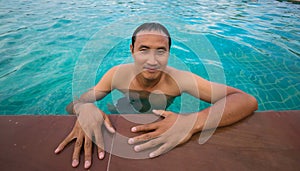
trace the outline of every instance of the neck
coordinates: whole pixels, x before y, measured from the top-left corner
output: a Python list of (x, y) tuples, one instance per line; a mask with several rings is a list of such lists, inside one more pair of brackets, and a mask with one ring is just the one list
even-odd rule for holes
[(161, 79), (163, 75), (162, 73), (155, 79), (147, 79), (142, 76), (142, 74), (137, 75), (136, 78), (137, 83), (143, 88), (152, 88), (156, 86), (159, 82)]

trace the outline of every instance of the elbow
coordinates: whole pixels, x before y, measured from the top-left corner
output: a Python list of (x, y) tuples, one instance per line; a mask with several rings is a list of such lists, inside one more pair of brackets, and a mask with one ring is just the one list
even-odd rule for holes
[(257, 110), (258, 110), (258, 103), (256, 98), (250, 95), (249, 94), (249, 98), (248, 101), (249, 99), (249, 104), (251, 107), (253, 111), (253, 112)]
[(69, 114), (74, 114), (73, 107), (73, 102), (72, 102), (68, 104), (65, 109)]

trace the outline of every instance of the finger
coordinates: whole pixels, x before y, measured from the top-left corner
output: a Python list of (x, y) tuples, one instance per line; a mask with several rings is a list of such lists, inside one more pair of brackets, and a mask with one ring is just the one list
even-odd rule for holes
[(112, 125), (108, 116), (104, 114), (104, 124), (107, 129), (110, 133), (115, 133), (115, 130)]
[(153, 113), (160, 116), (165, 117), (166, 117), (170, 114), (166, 111), (164, 110), (152, 110)]
[(83, 141), (83, 137), (82, 133), (79, 133), (79, 135), (76, 140), (74, 147), (74, 149), (72, 159), (72, 165), (73, 167), (77, 167), (79, 163), (79, 158), (82, 145)]
[(149, 154), (149, 157), (152, 158), (156, 157), (164, 153), (165, 153), (173, 148), (174, 146), (171, 145), (167, 143), (164, 144), (158, 148), (158, 149), (154, 151)]
[(103, 159), (105, 154), (104, 149), (104, 143), (102, 134), (101, 129), (97, 129), (96, 131), (95, 129), (95, 135), (94, 133), (95, 138), (95, 142), (98, 148), (98, 158), (102, 160)]
[(146, 141), (152, 139), (157, 138), (159, 134), (155, 132), (148, 132), (150, 133), (146, 133), (136, 137), (132, 138), (131, 137), (128, 141), (129, 144), (133, 144)]
[(74, 139), (74, 135), (73, 130), (59, 145), (55, 150), (55, 154), (57, 154), (63, 150), (67, 144), (68, 144)]
[(100, 160), (104, 159), (105, 155), (105, 152), (102, 148), (98, 147), (98, 157)]
[(131, 129), (132, 132), (148, 131), (154, 130), (158, 128), (157, 123), (152, 123), (150, 124), (146, 124), (133, 127)]
[(156, 139), (154, 139), (147, 142), (143, 144), (137, 145), (134, 147), (134, 150), (138, 152), (141, 151), (151, 148), (156, 147), (158, 145), (162, 144), (162, 140), (158, 138)]
[(85, 155), (85, 159), (84, 168), (87, 169), (91, 166), (91, 160), (92, 156), (91, 158), (92, 150), (92, 140), (88, 137), (90, 136), (85, 135), (84, 151)]

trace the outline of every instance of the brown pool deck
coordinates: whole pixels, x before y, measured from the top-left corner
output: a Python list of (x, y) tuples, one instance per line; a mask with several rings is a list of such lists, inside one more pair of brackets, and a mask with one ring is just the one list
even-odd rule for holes
[[(133, 171), (138, 170), (163, 170), (167, 171), (172, 170), (196, 171), (201, 170), (281, 170), (300, 170), (300, 110), (296, 111), (275, 111), (257, 112), (245, 119), (233, 125), (217, 129), (211, 138), (204, 144), (198, 144), (199, 134), (195, 134), (189, 142), (183, 145), (178, 147), (163, 155), (153, 159), (131, 159), (122, 154), (132, 155), (136, 158), (143, 157), (142, 153), (139, 154), (132, 151), (132, 147), (126, 143), (127, 139), (123, 139), (120, 137), (131, 137), (135, 134), (129, 132), (131, 126), (136, 125), (130, 118), (137, 116), (135, 115), (110, 115), (113, 124), (117, 130), (119, 136), (110, 134), (105, 132), (105, 141), (107, 148), (110, 153), (106, 153), (105, 159), (100, 161), (96, 156), (96, 147), (93, 151), (93, 164), (90, 170), (96, 170), (123, 171), (128, 170)], [(23, 115), (19, 116), (0, 116), (0, 135), (1, 139), (0, 144), (0, 164), (1, 170), (10, 170), (14, 171), (25, 170), (39, 170), (43, 171), (70, 170), (85, 170), (83, 167), (83, 153), (81, 157), (80, 165), (76, 168), (72, 168), (71, 163), (71, 159), (74, 143), (66, 147), (66, 149), (58, 155), (53, 154), (55, 149), (59, 143), (70, 131), (76, 118), (75, 116), (44, 116)], [(150, 115), (142, 115), (142, 117), (147, 117)]]

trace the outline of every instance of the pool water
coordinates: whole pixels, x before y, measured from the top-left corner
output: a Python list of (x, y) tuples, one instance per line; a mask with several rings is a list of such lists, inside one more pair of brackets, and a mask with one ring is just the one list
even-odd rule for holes
[[(89, 70), (89, 67), (77, 66), (87, 53), (87, 45), (100, 34), (104, 38), (114, 32), (116, 39), (99, 39), (93, 47), (99, 58), (103, 59), (100, 66), (91, 72), (97, 73), (92, 83), (96, 83), (104, 72), (114, 65), (130, 61), (129, 47), (131, 30), (143, 22), (152, 21), (157, 21), (167, 26), (171, 34), (176, 36), (171, 52), (189, 70), (209, 80), (214, 80), (214, 76), (224, 75), (223, 83), (236, 87), (256, 97), (259, 103), (259, 110), (300, 110), (300, 26), (299, 19), (300, 5), (285, 1), (266, 0), (262, 1), (252, 1), (226, 0), (218, 2), (202, 0), (195, 2), (173, 0), (163, 1), (150, 0), (140, 1), (99, 1), (93, 0), (81, 1), (77, 0), (63, 1), (30, 0), (26, 1), (13, 1), (0, 1), (0, 114), (66, 114), (65, 107), (72, 99), (74, 95), (86, 90), (84, 85), (79, 92), (81, 86), (75, 85), (76, 79), (76, 72)], [(203, 44), (202, 49), (214, 47), (210, 54), (197, 54), (191, 47), (197, 36), (207, 40), (211, 45)], [(184, 101), (188, 107), (198, 102), (193, 99), (186, 101), (180, 96), (170, 108), (170, 110), (179, 111), (179, 103)], [(107, 112), (106, 103), (114, 101), (109, 96), (97, 104)], [(207, 72), (207, 67), (216, 68), (216, 73)], [(211, 54), (217, 55), (218, 61), (210, 58)], [(107, 53), (100, 51), (104, 48), (111, 47)], [(209, 105), (200, 101), (202, 109)], [(178, 66), (170, 61), (170, 65)], [(122, 35), (125, 31), (129, 34)]]

